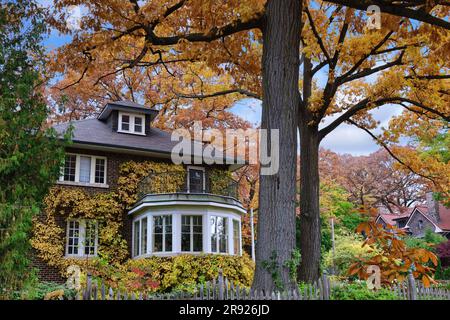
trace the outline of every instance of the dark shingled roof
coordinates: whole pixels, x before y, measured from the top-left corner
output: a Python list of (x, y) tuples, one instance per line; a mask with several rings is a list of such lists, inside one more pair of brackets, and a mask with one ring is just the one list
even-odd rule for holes
[(70, 123), (64, 123), (55, 125), (54, 127), (58, 133), (62, 133), (67, 130), (70, 124), (73, 124), (73, 142), (76, 143), (100, 145), (129, 149), (135, 149), (146, 151), (152, 151), (162, 153), (170, 153), (172, 149), (178, 142), (176, 141), (171, 142), (171, 134), (155, 128), (150, 128), (150, 135), (138, 135), (114, 132), (105, 122), (100, 121), (97, 119), (86, 119), (84, 120), (74, 121)]

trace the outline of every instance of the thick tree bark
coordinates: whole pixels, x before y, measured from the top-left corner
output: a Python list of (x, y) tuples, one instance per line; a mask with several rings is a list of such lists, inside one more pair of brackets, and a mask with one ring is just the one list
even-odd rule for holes
[(297, 111), (299, 100), (298, 84), (300, 27), (301, 17), (301, 0), (269, 0), (266, 5), (266, 10), (263, 26), (263, 52), (262, 63), (263, 84), (262, 129), (268, 129), (268, 146), (270, 146), (270, 129), (279, 129), (279, 159), (280, 167), (278, 173), (271, 175), (262, 175), (260, 179), (258, 230), (256, 253), (256, 268), (253, 286), (256, 289), (270, 290), (279, 285), (286, 287), (291, 284), (289, 271), (285, 264), (292, 256), (292, 252), (295, 247), (295, 191), (297, 136)]
[(300, 139), (300, 240), (301, 262), (298, 272), (299, 281), (312, 282), (318, 279), (319, 273), (321, 250), (320, 214), (319, 199), (319, 147), (320, 141), (318, 129), (318, 124), (313, 115), (308, 109), (308, 100), (311, 95), (312, 85), (312, 65), (309, 59), (305, 57), (303, 68), (303, 99), (304, 103), (299, 104), (298, 123)]
[(319, 272), (321, 252), (321, 240), (319, 194), (319, 170), (318, 166), (319, 156), (319, 145), (318, 132), (316, 127), (309, 127), (305, 121), (301, 120), (300, 129), (300, 143), (301, 147), (300, 160), (300, 240), (301, 262), (299, 270), (299, 280), (307, 282), (314, 282), (319, 276)]

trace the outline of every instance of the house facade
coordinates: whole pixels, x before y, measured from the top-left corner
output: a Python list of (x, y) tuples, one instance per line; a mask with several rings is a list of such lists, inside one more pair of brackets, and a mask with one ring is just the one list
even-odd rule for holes
[[(150, 173), (139, 182), (137, 201), (128, 207), (123, 218), (122, 237), (127, 241), (129, 257), (137, 259), (155, 256), (171, 256), (181, 254), (194, 254), (206, 253), (230, 255), (242, 255), (241, 224), (241, 217), (246, 211), (237, 197), (237, 184), (231, 177), (221, 179), (219, 188), (212, 179), (212, 171), (230, 172), (239, 168), (243, 164), (207, 164), (219, 159), (208, 159), (211, 160), (193, 164), (182, 164), (183, 171)], [(77, 121), (53, 126), (61, 134), (71, 126), (73, 131), (72, 145), (66, 149), (64, 165), (56, 185), (65, 190), (77, 188), (94, 195), (118, 190), (120, 166), (128, 162), (152, 162), (170, 165), (173, 147), (179, 142), (171, 140), (171, 134), (153, 127), (152, 122), (157, 115), (157, 111), (129, 101), (109, 102), (97, 118)], [(65, 257), (85, 259), (97, 256), (98, 252), (99, 225), (95, 219), (70, 219), (59, 217), (56, 224), (65, 229)], [(35, 259), (41, 280), (58, 281), (60, 276), (57, 271), (40, 259)], [(169, 179), (180, 181), (177, 187), (164, 186)], [(192, 158), (202, 155), (191, 153)], [(157, 182), (159, 187), (155, 188)]]
[(403, 208), (404, 210), (400, 214), (383, 213), (379, 213), (376, 219), (376, 222), (384, 226), (389, 225), (395, 226), (406, 231), (406, 233), (415, 237), (423, 237), (426, 230), (431, 230), (444, 236), (450, 239), (450, 209), (445, 207), (433, 198), (432, 192), (426, 194), (426, 205), (422, 205), (411, 208)]

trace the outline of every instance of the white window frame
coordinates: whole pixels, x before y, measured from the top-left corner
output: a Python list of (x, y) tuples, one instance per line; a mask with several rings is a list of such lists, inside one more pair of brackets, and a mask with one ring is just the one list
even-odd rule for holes
[[(98, 254), (98, 238), (99, 232), (98, 227), (98, 223), (96, 220), (78, 219), (68, 219), (66, 222), (66, 235), (65, 256), (68, 257), (84, 258), (87, 257), (96, 257)], [(68, 254), (69, 242), (69, 226), (71, 221), (75, 221), (79, 223), (78, 251), (78, 254)], [(88, 221), (94, 223), (95, 227), (94, 253), (95, 254), (89, 254), (87, 255), (84, 253), (85, 249), (85, 238), (86, 222)]]
[[(214, 216), (216, 218), (220, 218), (224, 219), (225, 233), (225, 243), (226, 245), (225, 252), (221, 252), (220, 249), (220, 238), (218, 235), (216, 238), (216, 251), (212, 251), (212, 236), (213, 234), (210, 229), (209, 235), (210, 241), (210, 246), (209, 251), (214, 254), (230, 254), (230, 233), (231, 231), (231, 237), (233, 236), (232, 232), (234, 231), (232, 230), (230, 231), (229, 222), (231, 218), (230, 217), (214, 214), (213, 214), (209, 216), (208, 227), (209, 229), (211, 226), (211, 220)], [(215, 228), (217, 228), (217, 221), (216, 219), (216, 224)]]
[[(152, 220), (152, 216), (145, 215), (137, 219), (133, 220), (132, 229), (132, 256), (133, 258), (143, 256), (149, 254), (151, 251), (152, 246), (151, 248), (152, 243), (151, 238), (151, 229), (153, 226)], [(147, 228), (145, 238), (146, 236), (147, 244), (146, 250), (145, 252), (141, 252), (142, 246), (142, 221), (144, 220), (147, 219)], [(138, 250), (137, 255), (136, 252), (136, 234), (135, 225), (137, 221), (139, 224), (139, 237), (137, 242)]]
[[(145, 115), (132, 113), (123, 112), (119, 112), (118, 119), (118, 132), (123, 133), (133, 134), (140, 135), (145, 135), (146, 124), (145, 123)], [(123, 130), (122, 127), (122, 116), (125, 116), (129, 116), (129, 130)], [(142, 132), (139, 132), (135, 131), (135, 119), (137, 118), (141, 118), (142, 124)]]
[[(66, 153), (66, 155), (71, 155), (76, 156), (75, 169), (75, 181), (64, 180), (64, 173), (65, 163), (62, 164), (61, 173), (58, 182), (72, 184), (88, 185), (101, 186), (107, 186), (107, 157), (86, 154)], [(80, 182), (80, 167), (81, 157), (91, 157), (90, 179), (90, 183), (84, 182)], [(98, 159), (104, 160), (105, 164), (104, 171), (104, 183), (95, 183), (95, 178), (96, 160)]]
[[(242, 232), (241, 221), (233, 218), (232, 220), (231, 218), (232, 229), (231, 233), (233, 244), (233, 250), (232, 254), (235, 255), (239, 255), (239, 257), (242, 253)], [(238, 228), (238, 241), (239, 247), (237, 251), (238, 251), (236, 254), (235, 250), (236, 251), (234, 239), (234, 223), (237, 222)]]
[[(180, 228), (179, 232), (180, 236), (180, 251), (183, 253), (197, 253), (204, 252), (203, 244), (204, 242), (203, 240), (205, 235), (204, 228), (203, 215), (197, 214), (181, 214), (180, 217)], [(193, 251), (194, 245), (194, 240), (193, 223), (193, 219), (191, 219), (195, 216), (196, 217), (200, 217), (200, 220), (202, 224), (202, 230), (201, 234), (202, 238), (202, 246), (201, 250), (197, 251)], [(189, 233), (190, 241), (190, 250), (188, 251), (183, 251), (182, 249), (183, 245), (182, 240), (183, 231), (182, 233), (183, 221), (183, 217), (189, 217), (190, 219), (190, 225), (189, 223), (190, 229)]]
[(206, 190), (206, 171), (204, 167), (196, 166), (187, 166), (187, 192), (190, 193), (190, 171), (191, 169), (195, 170), (199, 170), (203, 171), (203, 184), (202, 188), (205, 192)]
[[(152, 246), (151, 251), (154, 253), (172, 253), (174, 250), (174, 215), (172, 214), (158, 214), (152, 216), (152, 221), (151, 225), (152, 229), (151, 234), (151, 242)], [(154, 240), (155, 234), (154, 230), (155, 224), (155, 218), (158, 217), (165, 217), (170, 215), (171, 219), (171, 224), (172, 228), (171, 237), (172, 248), (170, 251), (165, 249), (166, 245), (166, 219), (164, 218), (161, 220), (163, 221), (162, 228), (162, 250), (160, 251), (154, 251)]]

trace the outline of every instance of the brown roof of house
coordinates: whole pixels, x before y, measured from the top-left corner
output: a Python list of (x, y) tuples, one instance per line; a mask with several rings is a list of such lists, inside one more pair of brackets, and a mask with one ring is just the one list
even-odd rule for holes
[(438, 225), (441, 229), (446, 231), (450, 231), (450, 208), (448, 208), (444, 206), (441, 204), (439, 204), (439, 211), (440, 221), (438, 224)]

